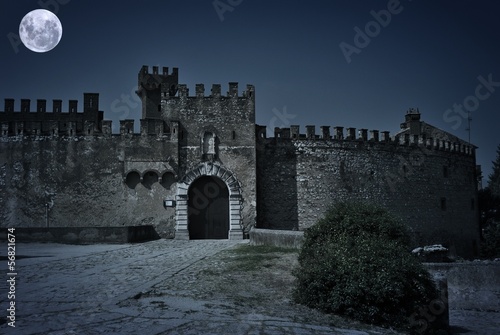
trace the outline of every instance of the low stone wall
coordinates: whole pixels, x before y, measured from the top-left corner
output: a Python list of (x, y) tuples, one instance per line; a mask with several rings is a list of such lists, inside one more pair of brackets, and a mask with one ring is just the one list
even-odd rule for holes
[[(142, 226), (99, 227), (52, 227), (48, 228), (34, 227), (15, 228), (15, 233), (16, 242), (51, 242), (71, 244), (85, 244), (106, 243), (115, 244), (141, 242), (153, 240), (160, 238), (152, 225), (144, 225)], [(0, 238), (5, 241), (7, 237), (7, 228), (0, 228)]]
[(302, 245), (304, 235), (304, 231), (277, 230), (253, 228), (249, 233), (251, 245), (267, 245), (288, 248), (295, 248), (299, 249)]
[(486, 261), (478, 261), (474, 262), (438, 263), (425, 263), (426, 268), (433, 274), (440, 273), (447, 278), (448, 285), (449, 305), (451, 309), (464, 309), (500, 312), (500, 262)]

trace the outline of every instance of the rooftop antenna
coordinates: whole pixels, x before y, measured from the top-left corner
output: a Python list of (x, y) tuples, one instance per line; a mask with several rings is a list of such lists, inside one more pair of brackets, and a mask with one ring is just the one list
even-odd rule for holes
[(470, 115), (470, 111), (468, 111), (468, 119), (467, 117), (468, 123), (468, 128), (467, 126), (466, 131), (468, 131), (468, 142), (470, 145), (471, 141), (471, 123), (472, 119)]

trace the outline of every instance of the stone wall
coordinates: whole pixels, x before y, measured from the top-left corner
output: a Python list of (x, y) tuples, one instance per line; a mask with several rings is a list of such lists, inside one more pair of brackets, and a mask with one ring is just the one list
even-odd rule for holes
[(450, 307), (454, 309), (464, 309), (500, 312), (500, 262), (496, 261), (475, 261), (473, 262), (435, 263), (426, 263), (425, 266), (432, 274), (441, 274), (446, 277), (448, 282), (449, 302)]
[[(196, 84), (194, 95), (190, 96), (188, 87), (178, 83), (178, 69), (158, 68), (143, 66), (138, 75), (138, 93), (142, 102), (141, 134), (134, 134), (134, 120), (120, 120), (120, 135), (111, 135), (111, 121), (104, 120), (98, 106), (98, 94), (84, 93), (84, 111), (78, 114), (76, 100), (69, 101), (69, 113), (61, 113), (61, 100), (53, 100), (53, 113), (46, 113), (46, 100), (37, 100), (37, 113), (31, 113), (28, 99), (21, 102), (21, 112), (14, 112), (14, 100), (6, 99), (4, 112), (0, 112), (0, 226), (29, 227), (45, 226), (45, 210), (48, 203), (51, 226), (80, 226), (153, 225), (161, 237), (172, 237), (176, 234), (188, 237), (189, 210), (194, 207), (188, 198), (191, 183), (205, 173), (225, 181), (229, 190), (230, 238), (241, 238), (254, 227), (284, 230), (304, 230), (316, 222), (334, 202), (347, 200), (372, 202), (386, 207), (412, 229), (416, 246), (440, 243), (462, 256), (472, 256), (477, 251), (479, 236), (475, 156), (473, 146), (420, 120), (420, 111), (413, 109), (407, 111), (401, 132), (390, 138), (388, 132), (371, 131), (370, 140), (367, 129), (360, 129), (358, 138), (354, 128), (335, 127), (331, 137), (329, 126), (321, 126), (321, 135), (316, 135), (314, 126), (306, 126), (306, 134), (299, 134), (299, 125), (275, 130), (275, 137), (267, 139), (265, 127), (255, 126), (255, 88), (250, 84), (240, 93), (236, 82), (229, 82), (227, 94), (222, 94), (220, 84), (214, 84), (207, 95), (203, 84)], [(177, 206), (163, 207), (165, 200), (177, 200)]]
[[(177, 84), (177, 68), (170, 75), (165, 67), (161, 75), (154, 66), (151, 74), (145, 66), (139, 72), (139, 93), (143, 103), (143, 116), (140, 127), (140, 134), (134, 134), (134, 120), (120, 120), (120, 135), (111, 135), (111, 121), (101, 121), (97, 131), (53, 132), (35, 132), (17, 125), (33, 125), (28, 119), (29, 107), (25, 106), (23, 113), (13, 113), (12, 100), (6, 99), (6, 111), (0, 115), (19, 118), (2, 120), (2, 133), (0, 137), (0, 212), (1, 226), (28, 227), (46, 226), (46, 205), (49, 204), (49, 220), (51, 226), (76, 226), (153, 225), (161, 237), (174, 237), (177, 226), (176, 206), (163, 208), (164, 200), (175, 200), (179, 195), (178, 182), (205, 162), (212, 162), (230, 172), (237, 181), (238, 198), (231, 197), (231, 208), (239, 207), (231, 215), (232, 227), (238, 227), (240, 239), (256, 223), (256, 207), (255, 97), (253, 86), (247, 85), (246, 90), (239, 94), (237, 83), (230, 83), (227, 95), (221, 94), (221, 85), (213, 85), (211, 95), (205, 96), (203, 84), (196, 85), (196, 96), (190, 96), (187, 86)], [(85, 112), (97, 110), (98, 95), (85, 93)], [(213, 152), (207, 152), (207, 136), (214, 139)], [(52, 117), (43, 110), (37, 116)], [(77, 110), (74, 102), (70, 110)]]
[(412, 229), (415, 246), (440, 243), (449, 247), (452, 253), (458, 252), (461, 256), (471, 257), (476, 254), (479, 241), (477, 198), (474, 154), (452, 151), (417, 140), (412, 144), (393, 140), (381, 141), (358, 139), (321, 139), (316, 136), (312, 138), (257, 138), (258, 161), (258, 189), (259, 217), (258, 226), (262, 228), (283, 229), (305, 229), (321, 218), (329, 206), (336, 202), (348, 200), (368, 202), (384, 206)]
[(257, 142), (256, 151), (257, 149), (257, 213), (258, 217), (257, 226), (260, 228), (290, 230), (299, 230), (299, 225), (298, 207), (301, 200), (298, 194), (298, 186), (296, 177), (297, 169), (297, 153), (291, 141), (270, 141), (260, 138)]
[(283, 248), (300, 249), (303, 243), (304, 237), (304, 231), (279, 230), (254, 228), (249, 232), (250, 244), (253, 245), (263, 245), (281, 247)]
[[(173, 237), (175, 228), (175, 216), (173, 208), (164, 209), (163, 204), (164, 197), (175, 198), (176, 188), (177, 143), (165, 137), (130, 135), (114, 135), (110, 136), (47, 137), (9, 137), (0, 140), (0, 221), (2, 227), (46, 227), (46, 204), (50, 204), (49, 217), (50, 227), (101, 226), (120, 226), (153, 225), (161, 237)], [(135, 171), (137, 178), (125, 174), (131, 170)]]
[[(21, 242), (44, 242), (74, 244), (99, 244), (97, 243), (116, 244), (133, 243), (149, 241), (158, 239), (159, 237), (154, 228), (149, 225), (144, 225), (140, 226), (122, 226), (118, 227), (114, 226), (110, 227), (62, 227), (42, 228), (38, 227), (28, 228), (16, 228), (15, 233), (16, 241)], [(7, 228), (0, 228), (0, 238), (5, 241), (8, 236)]]

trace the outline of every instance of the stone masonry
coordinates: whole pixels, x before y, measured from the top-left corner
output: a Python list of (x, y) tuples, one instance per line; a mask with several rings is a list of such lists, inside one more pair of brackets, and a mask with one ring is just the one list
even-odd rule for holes
[(475, 146), (420, 120), (420, 111), (409, 109), (399, 133), (393, 135), (375, 130), (322, 126), (318, 135), (314, 126), (306, 126), (306, 134), (301, 134), (299, 125), (274, 129), (275, 137), (266, 139), (266, 128), (255, 124), (255, 88), (249, 84), (241, 92), (236, 82), (230, 82), (228, 92), (222, 95), (220, 84), (214, 84), (208, 94), (203, 84), (196, 84), (194, 95), (190, 95), (187, 86), (178, 83), (178, 69), (159, 68), (143, 66), (138, 73), (138, 93), (143, 106), (139, 133), (134, 133), (134, 120), (120, 120), (120, 134), (112, 134), (111, 121), (105, 120), (98, 106), (99, 94), (85, 92), (83, 112), (77, 111), (77, 101), (70, 101), (68, 111), (62, 111), (62, 102), (54, 99), (52, 113), (46, 112), (46, 100), (38, 100), (36, 112), (31, 111), (29, 100), (22, 100), (20, 110), (16, 110), (13, 99), (6, 99), (4, 111), (0, 111), (0, 221), (2, 227), (45, 227), (47, 209), (52, 227), (153, 225), (159, 236), (166, 238), (244, 238), (253, 227), (292, 230), (304, 230), (318, 220), (332, 203), (345, 200), (372, 202), (387, 207), (414, 231), (415, 244), (442, 243), (459, 255), (470, 257), (477, 253), (479, 240)]

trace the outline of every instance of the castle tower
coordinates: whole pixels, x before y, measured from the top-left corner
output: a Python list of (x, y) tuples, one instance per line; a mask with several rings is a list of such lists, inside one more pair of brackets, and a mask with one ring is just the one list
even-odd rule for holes
[(143, 65), (138, 75), (138, 90), (136, 92), (141, 99), (142, 103), (142, 119), (161, 119), (161, 100), (162, 96), (176, 96), (178, 85), (178, 68), (173, 68), (171, 74), (168, 73), (168, 67), (162, 67), (162, 73), (160, 74), (158, 70), (158, 66), (152, 66), (152, 73), (149, 72), (149, 67)]
[(421, 117), (419, 110), (414, 108), (410, 108), (407, 112), (405, 116), (405, 122), (401, 124), (401, 128), (403, 129), (408, 128), (410, 129), (410, 135), (421, 135), (420, 117)]

